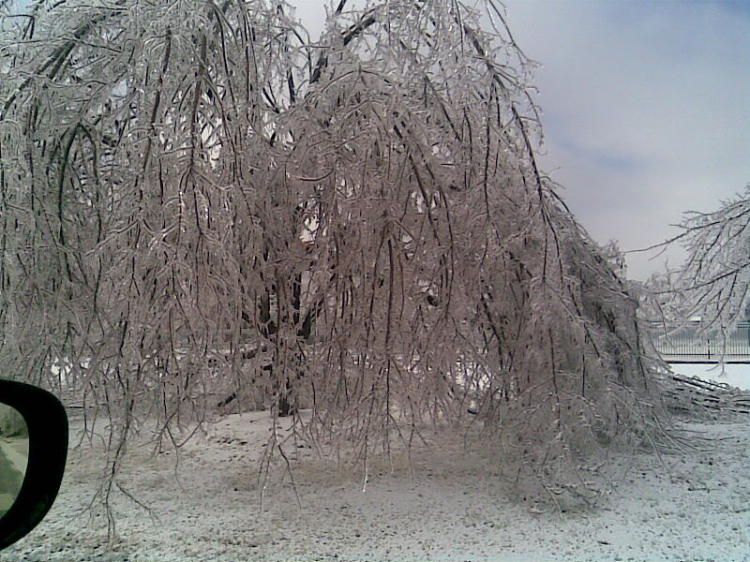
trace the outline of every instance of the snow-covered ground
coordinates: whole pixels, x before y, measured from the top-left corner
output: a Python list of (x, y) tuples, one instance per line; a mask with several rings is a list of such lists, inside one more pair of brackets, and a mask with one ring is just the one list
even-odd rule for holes
[(750, 561), (750, 420), (684, 423), (698, 449), (659, 457), (646, 453), (619, 460), (632, 468), (621, 485), (595, 508), (564, 513), (509, 498), (508, 486), (488, 461), (465, 454), (461, 439), (433, 436), (433, 448), (415, 451), (411, 463), (397, 457), (393, 474), (383, 462), (371, 464), (369, 482), (364, 490), (361, 475), (339, 472), (334, 461), (317, 460), (309, 448), (286, 445), (286, 453), (303, 461), (292, 465), (298, 500), (282, 461), (268, 480), (261, 508), (257, 466), (271, 427), (265, 413), (229, 416), (183, 447), (178, 459), (173, 453), (151, 456), (149, 447), (134, 447), (124, 471), (127, 490), (153, 510), (151, 515), (120, 494), (114, 502), (119, 540), (105, 553), (106, 524), (103, 515), (93, 515), (86, 509), (100, 476), (103, 451), (96, 445), (73, 451), (60, 496), (47, 518), (33, 533), (0, 555), (0, 561), (108, 561), (115, 562), (224, 561), (535, 561), (546, 560), (587, 561)]
[(706, 380), (729, 384), (730, 386), (737, 387), (743, 390), (750, 390), (750, 364), (727, 364), (723, 366), (714, 364), (684, 363), (686, 364), (672, 364), (671, 367), (674, 373), (689, 376), (696, 376)]

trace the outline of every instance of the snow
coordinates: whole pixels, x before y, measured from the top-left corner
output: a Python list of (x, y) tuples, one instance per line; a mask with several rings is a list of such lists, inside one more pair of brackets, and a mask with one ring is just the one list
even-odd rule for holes
[(714, 381), (720, 383), (726, 383), (733, 387), (739, 388), (743, 390), (750, 390), (750, 364), (726, 364), (723, 366), (715, 364), (686, 363), (684, 364), (672, 364), (671, 367), (674, 373), (689, 376), (696, 376), (702, 379)]
[[(538, 560), (599, 561), (750, 560), (750, 419), (737, 419), (709, 422), (680, 422), (693, 447), (659, 457), (645, 452), (617, 461), (631, 469), (620, 485), (595, 507), (563, 512), (511, 498), (510, 487), (489, 459), (465, 453), (462, 439), (424, 431), (433, 446), (414, 449), (411, 461), (396, 454), (392, 471), (384, 460), (371, 462), (366, 488), (360, 471), (339, 471), (334, 460), (321, 460), (305, 447), (294, 447), (290, 439), (283, 449), (292, 461), (294, 488), (282, 459), (266, 481), (262, 507), (258, 463), (272, 427), (265, 412), (228, 416), (175, 453), (152, 454), (150, 445), (131, 446), (131, 454), (123, 470), (126, 489), (153, 511), (151, 515), (120, 494), (113, 501), (119, 538), (106, 553), (106, 517), (87, 508), (100, 475), (104, 454), (96, 440), (72, 452), (60, 495), (47, 518), (33, 533), (0, 555), (0, 561), (99, 561), (118, 562), (221, 561), (480, 561), (504, 562)], [(287, 421), (276, 430), (283, 436), (289, 435)]]

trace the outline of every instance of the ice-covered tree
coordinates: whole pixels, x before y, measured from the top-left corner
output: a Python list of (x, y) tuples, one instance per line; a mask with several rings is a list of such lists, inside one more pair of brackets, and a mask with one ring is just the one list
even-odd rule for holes
[(360, 462), (427, 423), (457, 425), (482, 420), (482, 435), (514, 474), (552, 494), (565, 491), (584, 495), (596, 487), (598, 461), (612, 448), (654, 438), (656, 391), (641, 345), (633, 301), (601, 252), (572, 217), (535, 161), (540, 126), (527, 90), (527, 61), (506, 27), (502, 7), (486, 0), (478, 11), (457, 0), (383, 0), (355, 10), (343, 0), (331, 8), (323, 37), (313, 42), (283, 0), (196, 0), (171, 2), (40, 0), (0, 25), (0, 366), (4, 372), (74, 394), (112, 418), (110, 473), (115, 473), (130, 436), (146, 417), (159, 420), (160, 438), (169, 441), (179, 424), (199, 422), (227, 405), (270, 407), (273, 416), (310, 408), (310, 421), (297, 420), (299, 433), (321, 451), (343, 445)]
[(700, 318), (702, 328), (724, 339), (733, 331), (739, 322), (747, 320), (750, 309), (750, 185), (744, 193), (722, 203), (718, 210), (711, 212), (688, 212), (680, 226), (682, 232), (667, 243), (681, 243), (687, 251), (687, 258), (683, 265), (674, 272), (670, 288), (663, 293), (671, 296), (667, 303), (668, 315), (674, 319)]

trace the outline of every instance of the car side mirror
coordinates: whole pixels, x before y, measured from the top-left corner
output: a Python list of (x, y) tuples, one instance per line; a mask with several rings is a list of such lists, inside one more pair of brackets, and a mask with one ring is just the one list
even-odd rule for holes
[(38, 387), (14, 381), (0, 380), (0, 550), (22, 538), (38, 525), (50, 509), (58, 493), (64, 472), (68, 446), (68, 419), (62, 404), (54, 395)]

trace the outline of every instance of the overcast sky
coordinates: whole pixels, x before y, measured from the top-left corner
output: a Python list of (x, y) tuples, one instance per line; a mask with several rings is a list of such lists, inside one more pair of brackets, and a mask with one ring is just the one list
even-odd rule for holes
[[(591, 236), (601, 244), (616, 238), (624, 251), (655, 245), (679, 232), (669, 225), (679, 222), (685, 210), (713, 211), (724, 200), (743, 190), (750, 179), (750, 0), (724, 1), (677, 0), (506, 0), (508, 24), (526, 54), (543, 65), (534, 73), (546, 142), (541, 164), (565, 189), (562, 195)], [(665, 256), (651, 262), (644, 253), (628, 254), (628, 276), (641, 280), (663, 267)], [(321, 0), (296, 0), (298, 17), (318, 28), (314, 20), (323, 16)], [(682, 251), (668, 251), (670, 266), (678, 266), (683, 257)]]
[[(750, 1), (653, 1), (637, 0), (583, 1), (506, 0), (508, 23), (526, 54), (543, 65), (535, 72), (546, 140), (543, 165), (565, 189), (563, 196), (588, 232), (599, 242), (618, 239), (623, 250), (642, 248), (659, 242), (679, 232), (668, 225), (679, 222), (685, 210), (712, 211), (750, 182)], [(640, 279), (663, 267), (664, 257), (652, 262), (642, 253), (627, 255), (629, 277)], [(670, 251), (670, 266), (679, 265), (683, 253)]]

